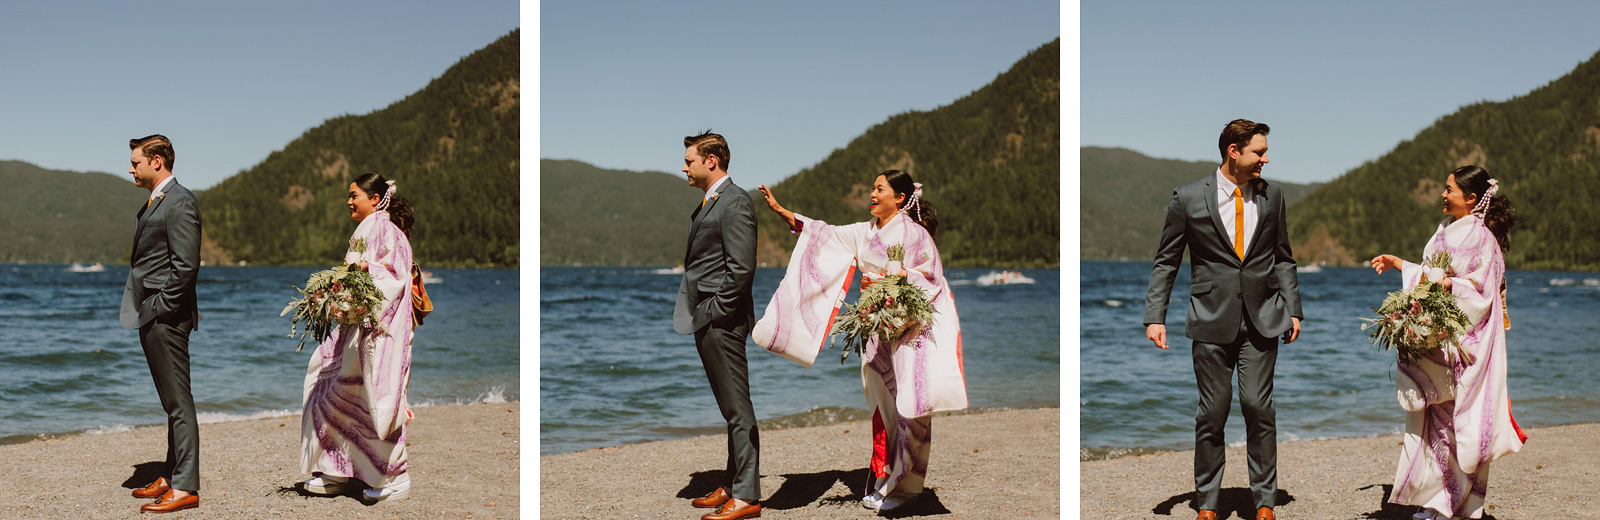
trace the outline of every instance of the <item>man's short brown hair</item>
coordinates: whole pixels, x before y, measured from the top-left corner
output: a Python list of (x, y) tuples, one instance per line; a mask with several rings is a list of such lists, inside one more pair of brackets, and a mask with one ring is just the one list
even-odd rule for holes
[(694, 147), (701, 157), (710, 156), (716, 156), (721, 170), (727, 173), (730, 162), (730, 154), (728, 146), (723, 136), (707, 131), (698, 135), (685, 137), (683, 142), (686, 148)]
[(1227, 161), (1229, 145), (1234, 145), (1242, 151), (1253, 136), (1258, 135), (1266, 136), (1270, 131), (1269, 126), (1263, 123), (1257, 123), (1244, 119), (1237, 119), (1230, 122), (1223, 130), (1219, 138), (1219, 151), (1223, 161)]
[(130, 149), (138, 149), (148, 159), (158, 156), (162, 158), (165, 170), (171, 172), (175, 163), (175, 151), (168, 138), (159, 134), (154, 134), (143, 138), (130, 139)]

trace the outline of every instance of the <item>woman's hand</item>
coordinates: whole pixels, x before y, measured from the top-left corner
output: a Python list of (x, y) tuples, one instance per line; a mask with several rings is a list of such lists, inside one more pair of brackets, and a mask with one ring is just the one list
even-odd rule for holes
[(763, 194), (765, 200), (770, 210), (777, 214), (785, 220), (793, 231), (799, 232), (801, 228), (794, 216), (794, 213), (785, 209), (778, 203), (768, 187), (763, 184), (758, 186), (759, 191)]
[(1390, 269), (1400, 269), (1404, 262), (1399, 258), (1393, 255), (1381, 254), (1371, 260), (1370, 264), (1375, 269), (1376, 273), (1380, 274)]
[(368, 262), (364, 261), (361, 261), (356, 264), (360, 269), (364, 270), (368, 270), (368, 266), (369, 266)]
[(865, 290), (874, 285), (876, 281), (884, 276), (884, 274), (867, 272), (869, 273), (863, 273), (859, 283), (861, 290)]

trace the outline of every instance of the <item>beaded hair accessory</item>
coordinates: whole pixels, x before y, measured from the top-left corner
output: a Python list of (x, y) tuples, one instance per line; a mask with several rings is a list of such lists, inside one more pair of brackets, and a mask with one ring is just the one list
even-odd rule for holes
[(379, 211), (386, 210), (389, 205), (392, 196), (396, 191), (395, 181), (389, 180), (387, 183), (388, 187), (379, 203), (374, 206), (374, 211)]
[(913, 183), (914, 190), (907, 203), (900, 208), (900, 214), (912, 215), (907, 212), (914, 210), (916, 213), (912, 218), (920, 222), (921, 221), (919, 200), (922, 194), (922, 183)]
[(1489, 179), (1490, 186), (1473, 208), (1471, 214), (1484, 214), (1489, 204), (1490, 199), (1498, 192), (1498, 181), (1494, 179)]

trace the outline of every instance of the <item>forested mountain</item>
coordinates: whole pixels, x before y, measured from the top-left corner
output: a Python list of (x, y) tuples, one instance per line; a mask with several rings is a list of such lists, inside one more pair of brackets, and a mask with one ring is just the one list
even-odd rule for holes
[(5, 201), (0, 203), (0, 262), (60, 263), (79, 262), (127, 263), (130, 255), (136, 216), (149, 192), (133, 184), (131, 176), (120, 177), (105, 173), (47, 170), (22, 161), (0, 161), (0, 186), (4, 186)]
[[(1045, 266), (1059, 264), (1060, 39), (1034, 50), (988, 85), (949, 105), (925, 112), (909, 112), (890, 117), (818, 163), (771, 186), (785, 208), (841, 225), (869, 219), (867, 195), (876, 176), (889, 168), (909, 171), (924, 187), (925, 197), (937, 208), (940, 224), (937, 242), (946, 265)], [(540, 160), (540, 263), (544, 265), (596, 264), (681, 265), (688, 233), (689, 216), (702, 192), (689, 186), (680, 174), (603, 170), (578, 161)], [(766, 207), (754, 186), (744, 186), (756, 200), (758, 219), (758, 262), (773, 266), (785, 265), (796, 238)]]
[[(1036, 48), (989, 84), (948, 105), (924, 112), (914, 111), (892, 116), (817, 163), (771, 186), (780, 203), (788, 209), (835, 224), (853, 223), (870, 219), (868, 197), (874, 177), (886, 170), (900, 168), (924, 185), (924, 196), (936, 209), (940, 223), (936, 241), (946, 266), (1047, 266), (1059, 264), (1060, 100), (1060, 39)], [(796, 239), (780, 219), (757, 200), (761, 241), (757, 259), (772, 265), (785, 265)], [(751, 186), (752, 197), (761, 197)]]
[[(1166, 213), (1174, 188), (1214, 173), (1220, 161), (1188, 161), (1152, 158), (1131, 150), (1119, 148), (1081, 147), (1080, 152), (1080, 254), (1082, 259), (1112, 259), (1151, 260), (1156, 252)], [(1281, 188), (1290, 207), (1288, 215), (1291, 223), (1301, 216), (1295, 203), (1319, 186), (1285, 182), (1274, 179), (1274, 166), (1269, 164), (1264, 171), (1263, 177)]]
[(417, 261), (425, 266), (518, 266), (519, 257), (520, 30), (515, 30), (462, 59), (419, 91), (387, 107), (367, 114), (337, 116), (311, 129), (259, 163), (198, 194), (205, 230), (202, 258), (212, 263), (293, 264), (328, 265), (340, 260), (354, 226), (345, 207), (349, 183), (364, 173), (375, 172), (397, 182), (397, 193), (412, 203), (417, 222), (409, 238)]
[(685, 176), (664, 173), (606, 170), (578, 161), (542, 159), (539, 166), (540, 210), (540, 265), (682, 265), (692, 211), (704, 192), (689, 185)]
[(1591, 226), (1600, 220), (1600, 127), (1600, 52), (1566, 75), (1527, 94), (1504, 102), (1478, 102), (1445, 116), (1378, 159), (1361, 165), (1326, 184), (1297, 205), (1289, 220), (1300, 260), (1358, 265), (1383, 252), (1417, 261), (1424, 243), (1441, 220), (1440, 191), (1450, 171), (1461, 165), (1474, 164), (1485, 168), (1502, 183), (1499, 193), (1511, 201), (1519, 221), (1512, 231), (1507, 266), (1513, 269), (1567, 269), (1600, 270), (1600, 242)]

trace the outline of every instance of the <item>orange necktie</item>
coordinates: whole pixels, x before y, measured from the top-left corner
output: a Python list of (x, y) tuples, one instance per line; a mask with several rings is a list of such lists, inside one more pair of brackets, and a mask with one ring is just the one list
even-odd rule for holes
[(1243, 259), (1244, 249), (1244, 212), (1241, 189), (1236, 187), (1233, 194), (1235, 208), (1234, 231), (1234, 249), (1238, 258)]

